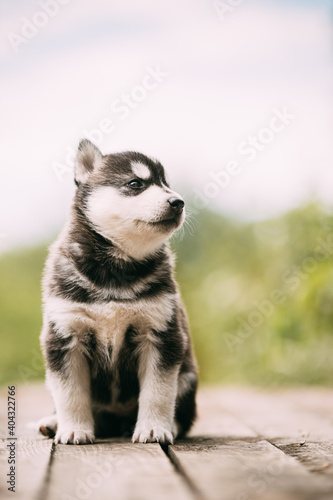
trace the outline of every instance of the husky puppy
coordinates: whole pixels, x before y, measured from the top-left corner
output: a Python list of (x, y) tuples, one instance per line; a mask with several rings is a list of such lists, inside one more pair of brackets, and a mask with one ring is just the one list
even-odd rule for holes
[(173, 274), (173, 257), (166, 242), (173, 232), (181, 227), (185, 217), (184, 202), (180, 195), (170, 189), (162, 164), (139, 153), (133, 152), (104, 155), (90, 142), (84, 139), (79, 146), (75, 166), (76, 192), (68, 221), (59, 237), (50, 249), (43, 282), (44, 320), (41, 336), (41, 343), (47, 366), (46, 379), (54, 401), (56, 413), (39, 421), (39, 429), (42, 434), (55, 437), (55, 442), (76, 444), (93, 442), (96, 435), (132, 435), (132, 442), (151, 442), (172, 443), (175, 437), (184, 435), (193, 423), (196, 411), (195, 397), (197, 385), (197, 369), (191, 345), (186, 315)]

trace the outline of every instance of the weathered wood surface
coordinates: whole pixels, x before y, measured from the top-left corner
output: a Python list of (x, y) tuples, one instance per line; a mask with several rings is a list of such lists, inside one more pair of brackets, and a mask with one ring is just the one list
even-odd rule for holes
[(42, 385), (26, 385), (17, 388), (17, 470), (16, 493), (8, 492), (6, 483), (8, 470), (7, 396), (5, 390), (0, 392), (0, 497), (5, 500), (12, 498), (35, 500), (111, 499), (116, 500), (179, 500), (333, 500), (333, 389), (300, 389), (273, 391), (249, 388), (202, 388), (198, 396), (199, 417), (188, 438), (164, 449), (158, 444), (132, 445), (129, 439), (115, 439), (99, 440), (93, 445), (78, 446), (52, 445), (52, 440), (37, 436), (36, 421), (53, 410), (50, 397)]

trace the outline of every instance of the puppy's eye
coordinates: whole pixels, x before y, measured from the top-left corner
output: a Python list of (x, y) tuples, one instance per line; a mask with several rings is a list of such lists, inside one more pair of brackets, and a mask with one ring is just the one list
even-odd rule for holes
[(129, 187), (133, 189), (140, 189), (144, 186), (141, 180), (137, 179), (133, 179), (126, 185)]

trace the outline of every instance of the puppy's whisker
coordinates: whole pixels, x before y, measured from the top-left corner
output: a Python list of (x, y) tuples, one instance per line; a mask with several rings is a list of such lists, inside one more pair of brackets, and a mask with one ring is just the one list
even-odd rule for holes
[(183, 228), (184, 234), (185, 236), (185, 232), (188, 231), (188, 233), (191, 235), (189, 236), (193, 236), (195, 231), (195, 221), (191, 220), (191, 218), (186, 218), (184, 222)]

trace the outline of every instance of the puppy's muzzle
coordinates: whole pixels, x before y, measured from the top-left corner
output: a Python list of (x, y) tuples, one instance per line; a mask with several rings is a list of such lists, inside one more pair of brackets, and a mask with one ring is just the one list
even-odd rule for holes
[(168, 202), (173, 213), (177, 214), (177, 215), (181, 214), (183, 210), (185, 205), (184, 201), (181, 198), (173, 197), (169, 199)]

